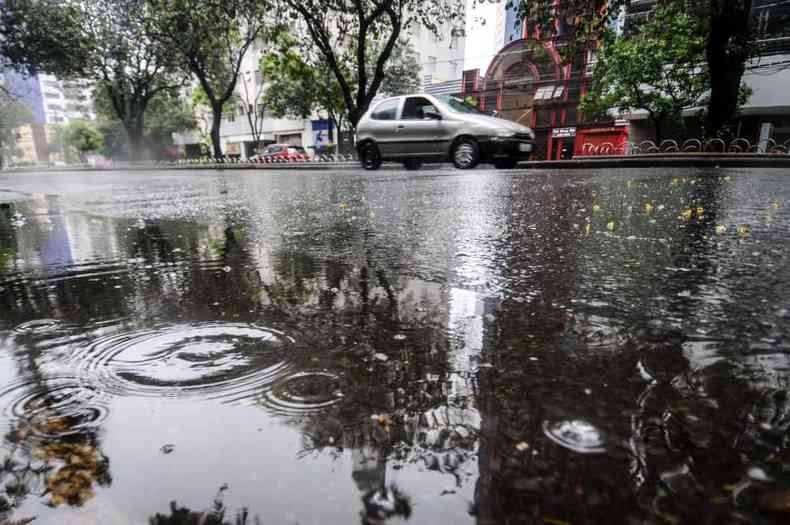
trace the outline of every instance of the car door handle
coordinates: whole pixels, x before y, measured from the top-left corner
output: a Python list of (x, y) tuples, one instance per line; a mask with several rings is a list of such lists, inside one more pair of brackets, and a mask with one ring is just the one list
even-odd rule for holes
[(405, 125), (401, 125), (403, 124), (399, 125), (396, 127), (399, 129), (404, 129), (405, 127)]

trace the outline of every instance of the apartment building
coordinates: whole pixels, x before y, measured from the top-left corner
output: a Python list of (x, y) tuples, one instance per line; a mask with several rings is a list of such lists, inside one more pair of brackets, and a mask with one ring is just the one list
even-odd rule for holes
[(57, 128), (77, 119), (95, 120), (96, 116), (93, 106), (92, 89), (90, 82), (83, 80), (62, 80), (52, 75), (42, 74), (29, 76), (7, 70), (3, 76), (4, 85), (15, 98), (28, 107), (31, 115), (30, 122), (17, 129), (14, 162), (41, 164), (63, 161), (63, 150), (57, 143), (58, 135)]

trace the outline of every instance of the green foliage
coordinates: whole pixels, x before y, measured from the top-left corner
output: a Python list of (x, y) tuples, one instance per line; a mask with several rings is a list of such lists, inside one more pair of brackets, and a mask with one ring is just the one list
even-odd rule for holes
[(255, 41), (264, 36), (270, 24), (269, 3), (261, 0), (146, 0), (152, 12), (148, 23), (149, 33), (164, 46), (172, 51), (197, 80), (204, 93), (212, 112), (211, 140), (215, 157), (223, 156), (220, 141), (220, 128), (224, 104), (234, 96), (243, 58)]
[[(352, 128), (379, 92), (385, 80), (386, 67), (394, 52), (403, 30), (413, 24), (424, 26), (441, 37), (440, 28), (463, 23), (465, 2), (461, 0), (436, 0), (429, 2), (422, 0), (355, 0), (340, 2), (333, 0), (284, 0), (294, 18), (299, 18), (306, 28), (313, 54), (320, 57), (337, 82)], [(392, 88), (402, 89), (406, 87), (394, 84)]]
[(92, 47), (92, 43), (82, 28), (88, 23), (77, 3), (55, 0), (6, 0), (0, 3), (0, 53), (4, 63), (19, 71), (30, 73), (42, 71), (64, 76), (86, 74)]
[[(147, 105), (144, 115), (142, 136), (145, 147), (157, 158), (163, 157), (165, 149), (172, 145), (172, 133), (196, 129), (196, 123), (190, 105), (179, 96), (178, 91), (158, 91)], [(96, 90), (95, 107), (99, 121), (96, 128), (103, 137), (103, 147), (98, 151), (103, 155), (113, 158), (128, 158), (129, 152), (129, 138), (126, 130), (114, 111), (108, 95), (104, 90)]]
[(74, 148), (80, 155), (81, 160), (84, 160), (85, 155), (90, 152), (95, 152), (101, 149), (103, 144), (102, 137), (92, 123), (82, 120), (74, 120), (64, 127), (63, 143), (68, 147)]
[[(260, 67), (263, 77), (268, 83), (263, 102), (268, 112), (276, 117), (307, 118), (315, 111), (326, 113), (336, 129), (342, 129), (343, 123), (349, 119), (342, 90), (332, 70), (321, 56), (310, 57), (310, 49), (300, 48), (296, 40), (286, 34), (278, 37), (278, 49), (262, 58)], [(380, 91), (390, 95), (406, 94), (417, 91), (419, 84), (419, 66), (414, 49), (408, 41), (402, 40), (395, 47), (385, 68)], [(354, 80), (351, 85), (356, 87), (358, 70), (354, 61), (355, 53), (351, 53), (351, 63), (342, 67), (342, 74)], [(381, 42), (367, 42), (367, 55), (380, 53)], [(368, 77), (374, 76), (373, 65), (368, 63)]]
[(616, 37), (607, 34), (595, 67), (593, 81), (589, 91), (582, 99), (581, 110), (589, 117), (597, 117), (612, 107), (624, 113), (640, 110), (647, 111), (656, 128), (660, 141), (660, 128), (667, 118), (678, 118), (682, 110), (699, 105), (709, 86), (709, 78), (705, 55), (705, 40), (699, 29), (698, 20), (674, 7), (658, 7), (649, 19), (629, 34)]
[(32, 116), (28, 108), (4, 94), (0, 93), (0, 167), (3, 167), (7, 158), (13, 155), (16, 138), (16, 128), (31, 121)]

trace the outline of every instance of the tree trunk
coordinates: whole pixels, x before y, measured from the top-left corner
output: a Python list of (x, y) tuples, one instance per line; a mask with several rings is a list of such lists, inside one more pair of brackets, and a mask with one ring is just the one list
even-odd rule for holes
[(221, 145), (221, 139), (220, 134), (222, 114), (222, 104), (213, 103), (212, 106), (212, 119), (210, 136), (212, 144), (214, 158), (219, 159), (224, 157)]
[(654, 131), (655, 145), (660, 148), (661, 143), (663, 139), (662, 132), (662, 123), (664, 119), (663, 117), (653, 117), (651, 119), (653, 123), (654, 127)]
[(750, 27), (752, 0), (710, 0), (710, 30), (706, 47), (706, 56), (711, 76), (711, 93), (706, 118), (706, 132), (711, 136), (722, 133), (725, 127), (732, 123), (738, 111), (741, 82), (750, 53)]
[(142, 126), (130, 125), (126, 129), (129, 142), (129, 160), (132, 162), (140, 161), (145, 159), (145, 151), (143, 131)]

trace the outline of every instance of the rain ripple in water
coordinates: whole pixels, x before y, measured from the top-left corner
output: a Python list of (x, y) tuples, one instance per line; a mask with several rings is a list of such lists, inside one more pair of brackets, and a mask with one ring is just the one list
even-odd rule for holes
[(90, 382), (96, 382), (107, 392), (117, 396), (192, 397), (238, 401), (254, 396), (267, 386), (288, 375), (292, 367), (285, 352), (292, 341), (284, 334), (270, 329), (247, 324), (219, 323), (171, 325), (163, 328), (119, 333), (96, 340), (73, 355), (72, 360), (80, 375)]

